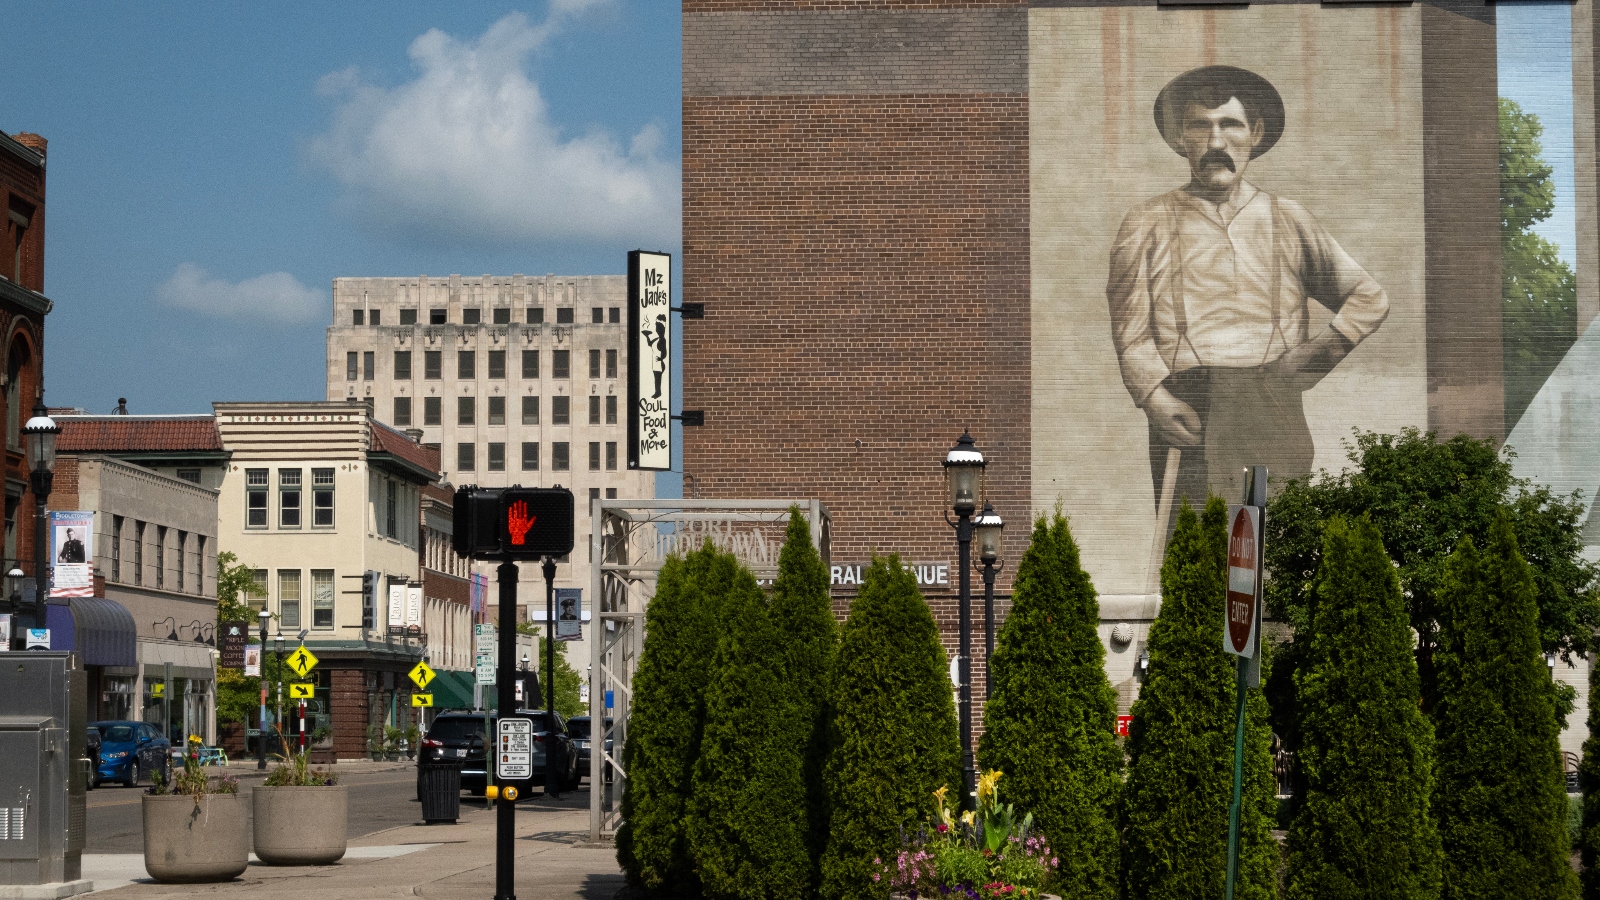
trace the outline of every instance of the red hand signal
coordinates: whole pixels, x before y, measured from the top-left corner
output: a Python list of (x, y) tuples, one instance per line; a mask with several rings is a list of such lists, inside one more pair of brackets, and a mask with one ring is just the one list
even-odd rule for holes
[(520, 546), (525, 544), (525, 538), (527, 533), (534, 525), (536, 518), (528, 515), (526, 501), (518, 500), (510, 505), (507, 515), (507, 528), (511, 536), (511, 544)]

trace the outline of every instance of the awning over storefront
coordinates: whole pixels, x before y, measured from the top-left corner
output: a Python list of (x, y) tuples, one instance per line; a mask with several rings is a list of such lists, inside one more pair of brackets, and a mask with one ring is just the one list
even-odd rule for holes
[[(433, 709), (473, 709), (473, 700), (475, 677), (475, 671), (438, 671), (433, 681), (429, 684), (428, 689), (433, 695)], [(494, 706), (494, 686), (485, 687), (490, 707)]]
[(118, 602), (103, 598), (70, 598), (70, 606), (47, 605), (46, 625), (51, 631), (51, 649), (75, 651), (81, 653), (87, 666), (137, 666), (136, 629), (131, 613)]

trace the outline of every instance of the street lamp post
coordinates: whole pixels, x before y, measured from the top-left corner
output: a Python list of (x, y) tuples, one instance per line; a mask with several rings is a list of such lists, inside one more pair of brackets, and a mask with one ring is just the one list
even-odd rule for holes
[(992, 689), (992, 682), (989, 677), (995, 646), (994, 587), (996, 576), (1002, 565), (999, 561), (1000, 546), (1004, 523), (987, 500), (981, 513), (974, 522), (975, 536), (979, 546), (979, 557), (983, 565), (983, 577), (985, 592), (985, 630), (986, 652), (985, 664), (986, 684), (986, 699)]
[(34, 494), (36, 507), (35, 538), (35, 573), (36, 587), (31, 628), (46, 628), (46, 599), (49, 587), (47, 548), (47, 519), (46, 504), (53, 485), (53, 468), (56, 456), (56, 438), (60, 431), (59, 426), (50, 418), (41, 397), (33, 408), (33, 415), (22, 428), (22, 432), (30, 475), (30, 486)]
[(957, 518), (953, 521), (945, 513), (945, 521), (955, 530), (958, 544), (959, 628), (960, 725), (962, 745), (962, 770), (963, 776), (962, 809), (976, 809), (976, 777), (972, 743), (971, 645), (971, 544), (974, 534), (973, 515), (983, 491), (983, 475), (987, 463), (968, 432), (964, 432), (943, 462), (950, 505)]
[[(13, 616), (10, 621), (19, 623), (22, 604), (21, 590), (25, 573), (15, 565), (7, 572), (6, 577), (10, 580), (8, 595), (8, 611)], [(4, 635), (0, 635), (0, 646), (7, 650), (21, 649), (21, 645), (14, 642), (14, 632), (17, 626), (12, 624), (6, 628)]]
[(258, 615), (260, 639), (259, 665), (260, 675), (260, 694), (258, 748), (258, 770), (264, 770), (266, 766), (267, 712), (267, 679), (265, 669), (265, 653), (267, 641), (267, 627), (272, 615), (264, 604)]

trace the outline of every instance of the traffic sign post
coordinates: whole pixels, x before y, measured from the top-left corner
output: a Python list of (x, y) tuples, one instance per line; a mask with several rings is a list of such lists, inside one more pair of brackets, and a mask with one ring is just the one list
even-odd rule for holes
[(431, 693), (411, 693), (412, 703), (413, 708), (431, 708), (433, 705), (433, 698)]
[(1236, 657), (1236, 718), (1232, 801), (1230, 805), (1225, 900), (1233, 900), (1237, 881), (1248, 689), (1259, 686), (1261, 583), (1266, 505), (1267, 471), (1266, 466), (1252, 466), (1245, 470), (1243, 504), (1229, 508), (1229, 539), (1227, 555), (1223, 649)]
[(295, 673), (305, 678), (311, 670), (319, 663), (318, 658), (302, 644), (284, 661)]
[(423, 661), (419, 661), (407, 675), (419, 690), (425, 690), (435, 677), (435, 672)]

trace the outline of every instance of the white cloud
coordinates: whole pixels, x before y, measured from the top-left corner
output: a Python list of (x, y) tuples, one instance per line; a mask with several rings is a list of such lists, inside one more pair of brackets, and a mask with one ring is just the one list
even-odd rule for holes
[(677, 163), (662, 158), (660, 129), (650, 124), (625, 141), (597, 128), (569, 135), (552, 119), (538, 86), (526, 74), (527, 59), (572, 18), (608, 0), (553, 0), (549, 17), (535, 26), (520, 12), (505, 16), (475, 40), (463, 41), (435, 29), (416, 38), (408, 50), (418, 76), (394, 89), (373, 85), (352, 69), (324, 76), (318, 90), (336, 101), (330, 128), (309, 143), (309, 157), (342, 184), (347, 210), (370, 225), (433, 238), (444, 235), (499, 244), (549, 240), (624, 239), (635, 242), (675, 242), (679, 231), (681, 177)]
[(214, 278), (193, 263), (185, 262), (177, 267), (171, 276), (156, 288), (156, 299), (164, 306), (198, 312), (216, 317), (250, 319), (285, 325), (303, 324), (327, 319), (331, 303), (325, 293), (307, 287), (287, 272), (268, 273), (236, 283)]

